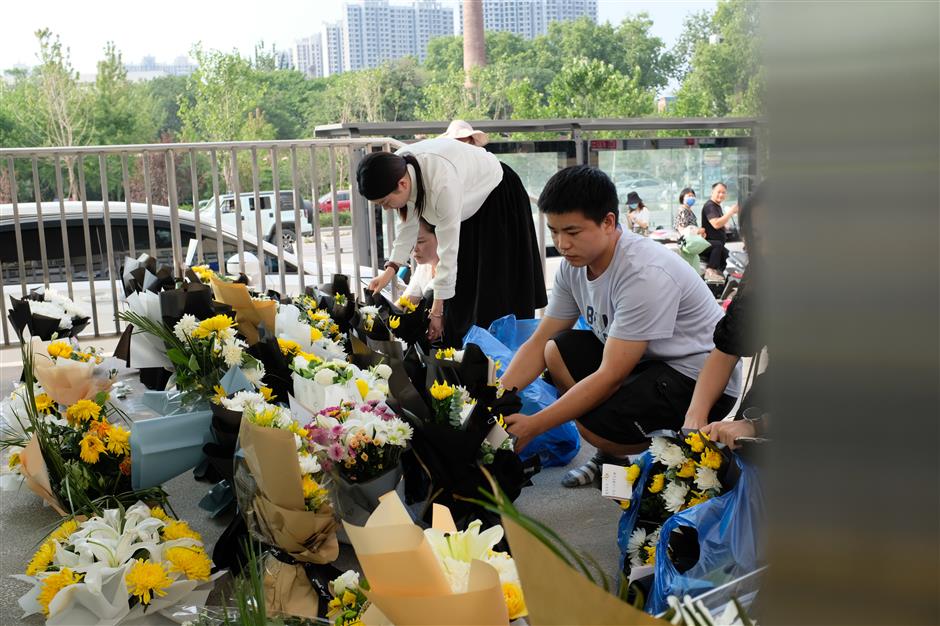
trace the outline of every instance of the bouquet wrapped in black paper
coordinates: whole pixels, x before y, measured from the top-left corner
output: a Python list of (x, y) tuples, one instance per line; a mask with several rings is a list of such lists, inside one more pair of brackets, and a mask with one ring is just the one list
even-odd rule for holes
[(17, 335), (23, 341), (23, 331), (29, 328), (29, 334), (44, 341), (49, 341), (55, 338), (69, 338), (77, 336), (89, 323), (90, 317), (86, 309), (64, 295), (52, 289), (45, 289), (40, 287), (31, 291), (21, 299), (10, 297), (12, 305), (8, 313), (8, 317)]

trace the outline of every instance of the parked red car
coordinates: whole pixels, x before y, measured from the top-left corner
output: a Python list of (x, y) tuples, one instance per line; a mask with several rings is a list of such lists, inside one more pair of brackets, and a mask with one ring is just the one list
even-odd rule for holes
[[(350, 190), (346, 189), (342, 190), (337, 190), (336, 196), (339, 212), (350, 211)], [(318, 204), (320, 212), (329, 213), (333, 212), (332, 193), (328, 193), (321, 196), (318, 200)]]

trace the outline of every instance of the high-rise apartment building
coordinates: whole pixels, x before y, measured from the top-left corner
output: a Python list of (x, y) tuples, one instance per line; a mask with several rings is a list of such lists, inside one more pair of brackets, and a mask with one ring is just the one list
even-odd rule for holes
[[(586, 16), (596, 23), (597, 19), (597, 0), (483, 0), (483, 10), (484, 30), (510, 32), (529, 39), (545, 34), (548, 30), (548, 24), (552, 22), (573, 20)], [(461, 12), (460, 17), (459, 32), (463, 33), (463, 17)]]
[(332, 23), (325, 23), (322, 34), (324, 60), (323, 64), (326, 76), (341, 73), (344, 67), (343, 56), (344, 49), (343, 40), (343, 23), (339, 21)]
[(292, 51), (292, 62), (293, 68), (303, 73), (310, 78), (324, 77), (324, 67), (321, 38), (317, 36), (303, 38), (297, 41)]
[(384, 62), (411, 55), (423, 60), (426, 55), (428, 41), (433, 37), (453, 35), (453, 9), (431, 0), (420, 0), (408, 5), (390, 5), (387, 0), (364, 0), (360, 3), (349, 3), (345, 5), (345, 18), (343, 26), (343, 68), (347, 71), (376, 67)]

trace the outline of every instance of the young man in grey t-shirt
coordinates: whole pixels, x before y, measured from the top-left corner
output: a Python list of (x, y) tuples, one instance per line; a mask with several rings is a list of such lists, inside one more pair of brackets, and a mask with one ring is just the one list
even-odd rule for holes
[[(547, 368), (561, 395), (555, 403), (531, 416), (516, 414), (506, 418), (509, 432), (517, 437), (516, 450), (522, 450), (535, 436), (555, 426), (574, 419), (583, 437), (600, 451), (586, 466), (570, 471), (563, 482), (568, 487), (592, 482), (602, 462), (617, 462), (648, 447), (647, 433), (663, 428), (680, 429), (702, 365), (713, 347), (713, 329), (723, 313), (704, 282), (681, 257), (656, 242), (617, 228), (618, 199), (615, 186), (602, 170), (578, 165), (560, 171), (547, 182), (537, 204), (545, 215), (556, 247), (565, 259), (558, 271), (548, 307), (535, 333), (519, 350), (500, 382), (508, 389), (525, 387)], [(737, 370), (708, 417), (712, 422), (728, 415), (740, 390), (740, 374)], [(591, 326), (591, 330), (571, 330), (579, 315)]]

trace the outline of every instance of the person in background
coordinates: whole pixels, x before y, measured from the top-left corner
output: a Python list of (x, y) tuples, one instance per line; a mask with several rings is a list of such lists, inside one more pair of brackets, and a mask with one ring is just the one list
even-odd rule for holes
[(459, 141), (480, 147), (486, 146), (489, 141), (487, 134), (482, 131), (476, 130), (467, 122), (463, 120), (455, 119), (449, 125), (445, 133), (440, 137), (455, 139)]
[(627, 215), (628, 228), (633, 232), (641, 236), (647, 236), (649, 232), (650, 222), (650, 213), (637, 192), (629, 192), (626, 204), (628, 210)]
[(403, 294), (413, 302), (417, 304), (428, 290), (433, 291), (433, 281), (439, 259), (437, 252), (437, 240), (434, 227), (422, 218), (419, 222), (419, 232), (412, 255), (416, 266), (409, 283)]
[(706, 232), (705, 237), (711, 245), (709, 249), (703, 252), (702, 256), (706, 261), (705, 281), (710, 282), (724, 282), (723, 272), (725, 268), (728, 254), (726, 247), (727, 236), (725, 230), (725, 226), (738, 212), (738, 207), (736, 203), (725, 215), (720, 203), (725, 199), (727, 190), (726, 185), (722, 182), (715, 182), (712, 187), (711, 197), (704, 205), (702, 211), (702, 224)]
[[(706, 360), (698, 379), (685, 417), (684, 428), (700, 429), (712, 439), (736, 448), (738, 438), (763, 436), (770, 411), (767, 402), (767, 369), (759, 376), (760, 357), (765, 344), (758, 329), (759, 321), (755, 292), (760, 284), (765, 263), (766, 247), (761, 234), (764, 228), (767, 183), (762, 183), (746, 201), (740, 213), (741, 230), (748, 254), (749, 263), (741, 284), (725, 315), (716, 325), (714, 333), (714, 348)], [(748, 377), (754, 381), (743, 398), (733, 421), (708, 422), (714, 403), (719, 398), (742, 357), (753, 357)]]
[[(713, 329), (724, 313), (705, 284), (687, 263), (665, 246), (618, 227), (618, 200), (615, 185), (600, 169), (578, 165), (557, 172), (547, 182), (538, 201), (539, 210), (544, 213), (556, 248), (565, 257), (556, 274), (550, 303), (534, 334), (520, 347), (500, 380), (505, 389), (523, 389), (546, 369), (561, 395), (554, 403), (531, 415), (515, 414), (504, 417), (510, 434), (516, 436), (516, 451), (522, 451), (534, 437), (558, 425), (574, 420), (584, 439), (599, 451), (585, 466), (569, 470), (562, 483), (569, 488), (593, 482), (602, 463), (625, 464), (628, 455), (643, 451), (650, 445), (646, 433), (680, 427), (701, 367), (713, 347)], [(709, 418), (720, 420), (730, 412), (738, 394), (739, 376), (734, 376), (710, 411)], [(579, 316), (583, 316), (591, 330), (572, 329)]]
[(692, 208), (696, 202), (696, 195), (694, 189), (687, 187), (680, 192), (679, 199), (679, 209), (674, 221), (674, 229), (681, 235), (686, 234), (688, 227), (694, 227), (694, 233), (704, 237), (706, 233), (705, 229), (698, 227), (697, 219)]
[(450, 138), (434, 138), (410, 144), (393, 153), (383, 151), (370, 153), (360, 161), (357, 171), (358, 190), (363, 196), (386, 209), (397, 210), (400, 218), (397, 233), (385, 271), (370, 282), (369, 289), (374, 292), (381, 291), (410, 256), (417, 241), (420, 217), (434, 226), (439, 258), (434, 281), (428, 336), (432, 342), (442, 340), (447, 346), (462, 346), (463, 337), (473, 324), (486, 327), (498, 318), (511, 314), (521, 319), (529, 319), (548, 302), (528, 193), (517, 174), (490, 152)]

